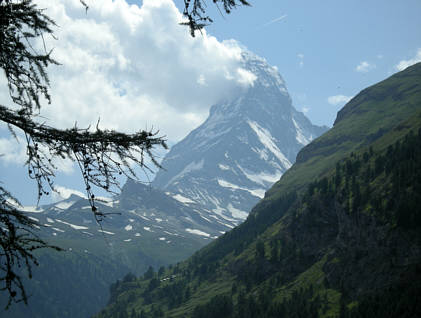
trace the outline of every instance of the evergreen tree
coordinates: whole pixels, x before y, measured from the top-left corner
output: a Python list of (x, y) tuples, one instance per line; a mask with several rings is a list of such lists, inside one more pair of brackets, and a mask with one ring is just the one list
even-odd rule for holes
[[(158, 146), (167, 147), (164, 139), (152, 131), (140, 131), (133, 134), (126, 134), (111, 130), (101, 130), (98, 123), (94, 129), (74, 127), (70, 129), (58, 129), (39, 122), (37, 117), (41, 108), (41, 101), (45, 99), (48, 103), (52, 102), (49, 93), (49, 81), (47, 69), (50, 64), (58, 64), (47, 49), (38, 53), (30, 44), (32, 40), (42, 39), (46, 36), (53, 36), (54, 21), (50, 18), (31, 0), (0, 0), (0, 68), (4, 71), (10, 96), (14, 105), (0, 105), (0, 121), (7, 125), (12, 135), (17, 138), (17, 130), (25, 135), (28, 174), (38, 185), (38, 199), (54, 190), (54, 180), (56, 168), (54, 164), (54, 158), (75, 160), (80, 168), (92, 212), (97, 222), (101, 222), (106, 215), (100, 211), (95, 203), (94, 186), (109, 191), (119, 186), (116, 175), (123, 175), (136, 178), (132, 165), (136, 164), (143, 169), (151, 170), (145, 162), (145, 158), (149, 158), (154, 165), (159, 166), (151, 151)], [(14, 301), (28, 301), (21, 278), (15, 268), (25, 266), (30, 277), (32, 264), (38, 265), (33, 251), (43, 248), (60, 248), (49, 245), (34, 233), (39, 224), (30, 219), (19, 210), (21, 206), (8, 190), (0, 185), (0, 290), (8, 292), (9, 298), (8, 306)], [(189, 25), (192, 36), (212, 20), (205, 13), (205, 0), (186, 0), (184, 14), (188, 21), (181, 24)], [(239, 4), (248, 5), (245, 0), (214, 0), (215, 4), (221, 3), (225, 12), (228, 13)], [(79, 1), (88, 11), (88, 6), (84, 0)]]
[(149, 266), (147, 271), (144, 274), (144, 279), (150, 279), (154, 277), (154, 270), (152, 266)]

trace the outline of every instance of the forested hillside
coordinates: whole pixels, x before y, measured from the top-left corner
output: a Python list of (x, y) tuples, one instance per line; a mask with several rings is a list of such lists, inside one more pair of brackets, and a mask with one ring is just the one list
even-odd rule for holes
[(114, 284), (109, 305), (95, 317), (340, 317), (417, 317), (421, 315), (421, 214), (421, 64), (419, 63), (360, 93), (339, 112), (335, 125), (330, 131), (307, 146), (298, 154), (297, 163), (281, 179), (252, 211), (244, 223), (221, 237), (183, 262), (156, 273), (149, 273), (130, 282)]

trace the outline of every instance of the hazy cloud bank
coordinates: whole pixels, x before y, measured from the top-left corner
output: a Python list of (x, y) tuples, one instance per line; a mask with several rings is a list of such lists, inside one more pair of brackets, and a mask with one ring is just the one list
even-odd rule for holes
[[(101, 119), (101, 127), (130, 132), (153, 127), (173, 141), (177, 141), (205, 119), (211, 105), (252, 84), (255, 77), (241, 67), (241, 48), (235, 41), (221, 42), (205, 33), (194, 38), (190, 37), (188, 28), (178, 25), (182, 18), (180, 13), (171, 0), (144, 0), (141, 7), (127, 4), (125, 0), (90, 1), (87, 14), (79, 0), (40, 0), (36, 2), (59, 24), (55, 31), (58, 41), (47, 38), (47, 47), (54, 48), (52, 56), (63, 65), (49, 68), (53, 104), (42, 107), (42, 114), (50, 125), (63, 128), (73, 126), (76, 121), (79, 127), (85, 127)], [(2, 85), (0, 89), (0, 102), (8, 105), (6, 86)]]

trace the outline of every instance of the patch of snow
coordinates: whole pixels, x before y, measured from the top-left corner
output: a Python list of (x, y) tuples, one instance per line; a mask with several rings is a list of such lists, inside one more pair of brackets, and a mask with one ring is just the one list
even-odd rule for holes
[(191, 217), (187, 216), (184, 216), (184, 218), (188, 221), (193, 223), (194, 222)]
[(160, 223), (160, 222), (164, 221), (160, 218), (155, 218), (156, 222)]
[(91, 209), (91, 206), (84, 206), (79, 209)]
[(223, 187), (237, 189), (243, 189), (240, 186), (233, 184), (222, 179), (217, 179), (218, 184)]
[(88, 227), (76, 225), (70, 223), (57, 219), (55, 219), (56, 221), (57, 222), (67, 225), (71, 227), (76, 230), (85, 230), (89, 229)]
[(274, 184), (275, 182), (279, 180), (282, 175), (282, 172), (278, 170), (274, 173), (264, 172), (259, 173), (255, 173), (251, 172), (246, 169), (242, 168), (241, 166), (237, 164), (237, 166), (246, 177), (247, 178), (252, 181), (266, 187), (266, 186), (270, 186)]
[(151, 232), (153, 232), (150, 227), (143, 227), (144, 230)]
[(129, 219), (129, 222), (133, 223), (135, 220), (133, 219)]
[(133, 229), (132, 225), (127, 225), (127, 227), (126, 225), (124, 229), (127, 231), (129, 231)]
[(71, 207), (76, 201), (63, 201), (61, 202), (60, 202), (56, 204), (55, 203), (55, 207), (60, 209), (65, 210)]
[(47, 222), (51, 223), (55, 223), (56, 222), (52, 219), (48, 217), (46, 218)]
[(140, 233), (136, 233), (135, 235), (136, 237), (140, 237), (142, 235)]
[[(224, 213), (224, 209), (223, 209), (219, 206), (215, 207), (217, 208), (212, 209), (212, 213), (213, 212), (218, 215), (222, 216), (223, 211)], [(215, 216), (211, 215), (211, 217), (217, 218)]]
[(114, 235), (115, 233), (103, 230), (98, 230), (98, 232), (111, 235)]
[(221, 203), (219, 199), (213, 196), (206, 192), (205, 194), (201, 193), (202, 197), (207, 198), (207, 200), (208, 200), (214, 204), (215, 206), (219, 206)]
[(272, 136), (268, 130), (258, 125), (256, 122), (248, 120), (247, 122), (249, 125), (251, 127), (258, 137), (261, 143), (270, 151), (274, 154), (286, 169), (288, 169), (292, 166), (291, 162), (287, 159), (277, 146), (274, 141), (276, 139), (272, 137)]
[(207, 233), (196, 229), (192, 229), (188, 228), (186, 229), (185, 230), (185, 231), (190, 233), (193, 234), (206, 237), (210, 237), (210, 234)]
[(53, 227), (52, 228), (52, 229), (58, 232), (60, 232), (64, 233), (66, 231)]
[(211, 222), (211, 220), (210, 220), (201, 214), (200, 213), (200, 217), (209, 222)]
[(252, 190), (248, 189), (249, 192), (253, 195), (260, 198), (260, 199), (264, 198), (265, 194), (266, 191), (263, 189), (256, 189)]
[(115, 201), (111, 198), (106, 197), (102, 197), (98, 196), (99, 197), (96, 197), (97, 202), (104, 205), (111, 207), (113, 207), (115, 203), (118, 203), (118, 201)]
[(40, 222), (38, 221), (40, 220), (34, 217), (29, 216), (28, 218), (36, 222)]
[(177, 194), (173, 196), (173, 198), (182, 203), (193, 203), (195, 202), (190, 199), (181, 195), (182, 194)]
[(218, 167), (222, 170), (226, 170), (224, 171), (229, 170), (230, 170), (230, 167), (226, 165), (220, 164), (218, 164)]
[(57, 236), (57, 233), (53, 232), (55, 233), (52, 233), (53, 236)]
[(301, 144), (305, 146), (306, 145), (311, 142), (313, 138), (311, 135), (309, 139), (304, 136), (303, 131), (299, 126), (296, 121), (292, 118), (293, 123), (296, 129), (296, 140)]
[(220, 224), (224, 225), (224, 226), (229, 228), (232, 229), (235, 227), (233, 226), (232, 225), (220, 222), (219, 221)]
[(164, 230), (163, 232), (169, 235), (178, 236), (178, 234), (171, 233), (167, 231)]
[[(235, 222), (235, 219), (231, 218), (223, 213), (227, 211), (221, 207), (218, 205), (217, 204), (216, 208), (212, 209), (212, 213), (213, 212), (220, 217), (227, 221), (234, 222)], [(218, 222), (220, 220), (214, 215), (210, 215), (210, 217), (216, 218)]]
[(133, 239), (125, 239), (124, 242), (129, 242)]
[(247, 217), (248, 215), (249, 214), (245, 212), (234, 207), (233, 206), (230, 202), (227, 207), (228, 211), (230, 211), (233, 217), (238, 219), (245, 220)]
[(265, 191), (264, 189), (250, 189), (244, 188), (226, 181), (222, 179), (217, 179), (218, 184), (221, 186), (226, 188), (230, 188), (236, 190), (242, 190), (247, 191), (252, 194), (252, 195), (257, 197), (262, 198), (264, 197)]
[(94, 234), (84, 231), (82, 231), (82, 233), (92, 236), (94, 235)]
[[(24, 212), (36, 213), (40, 213), (44, 211), (43, 209), (37, 206), (26, 206), (22, 207), (16, 206), (17, 209)], [(13, 205), (15, 205), (14, 203)]]
[(160, 237), (159, 240), (161, 241), (165, 241), (167, 239), (164, 237)]
[(51, 224), (44, 224), (44, 226), (49, 227), (51, 227)]

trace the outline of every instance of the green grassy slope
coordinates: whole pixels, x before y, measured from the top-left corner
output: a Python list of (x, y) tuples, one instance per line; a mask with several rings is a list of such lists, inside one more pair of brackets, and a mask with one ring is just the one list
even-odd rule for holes
[(173, 266), (158, 274), (151, 274), (129, 282), (113, 284), (111, 303), (95, 317), (143, 317), (239, 317), (416, 317), (421, 315), (420, 299), (421, 287), (421, 64), (417, 64), (361, 92), (340, 111), (334, 126), (331, 130), (307, 146), (299, 153), (296, 163), (267, 194), (265, 198), (257, 205), (244, 223), (202, 249), (186, 261)]
[[(421, 64), (419, 63), (402, 72), (396, 73), (389, 78), (377, 84), (363, 90), (339, 111), (333, 128), (329, 131), (302, 149), (297, 156), (296, 164), (266, 193), (268, 197), (276, 196), (288, 189), (302, 187), (311, 180), (321, 176), (331, 169), (331, 165), (347, 156), (352, 152), (372, 143), (406, 119), (411, 117), (418, 111), (421, 98)], [(386, 145), (375, 144), (379, 147)]]

